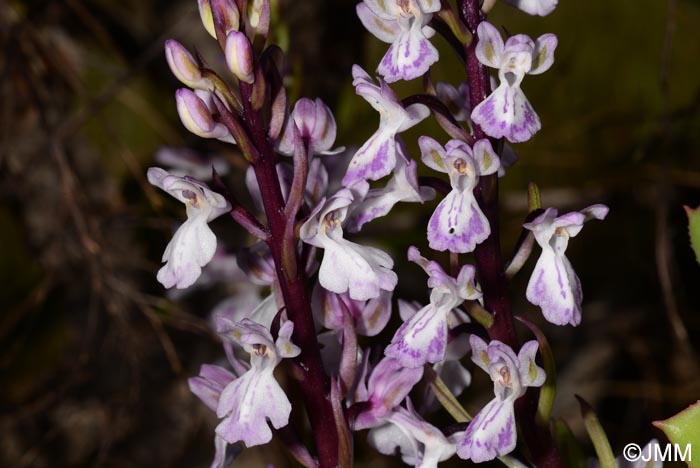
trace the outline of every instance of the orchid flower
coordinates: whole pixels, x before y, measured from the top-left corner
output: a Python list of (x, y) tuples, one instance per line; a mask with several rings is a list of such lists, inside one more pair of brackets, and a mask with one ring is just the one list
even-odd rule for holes
[(307, 243), (325, 249), (319, 272), (319, 282), (325, 289), (338, 294), (348, 293), (351, 299), (363, 301), (378, 297), (382, 291), (393, 291), (398, 281), (397, 275), (392, 271), (393, 261), (389, 255), (377, 248), (359, 245), (343, 238), (343, 223), (353, 199), (352, 193), (346, 189), (342, 189), (334, 195), (317, 206), (300, 229), (300, 238)]
[(399, 80), (410, 80), (421, 76), (427, 72), (431, 65), (438, 61), (439, 55), (437, 50), (428, 39), (436, 32), (427, 25), (432, 18), (432, 14), (440, 10), (440, 0), (365, 0), (356, 7), (358, 16), (365, 27), (380, 40), (391, 45), (378, 66), (377, 72), (389, 83), (395, 82)]
[(465, 300), (475, 300), (481, 297), (481, 293), (476, 287), (474, 282), (475, 270), (472, 265), (464, 265), (456, 279), (446, 274), (440, 265), (421, 256), (417, 248), (411, 247), (408, 252), (408, 259), (420, 265), (429, 276), (428, 285), (431, 289), (430, 303), (401, 325), (395, 334), (390, 344), (385, 351), (386, 356), (394, 358), (403, 366), (413, 368), (421, 366), (427, 362), (436, 363), (445, 359), (448, 337), (448, 317), (451, 310), (459, 305)]
[(147, 176), (150, 183), (165, 191), (186, 205), (187, 220), (180, 226), (167, 246), (161, 260), (167, 263), (158, 272), (157, 279), (166, 288), (176, 287), (181, 289), (186, 288), (194, 283), (201, 274), (201, 268), (210, 262), (216, 250), (217, 241), (215, 236), (208, 225), (210, 221), (231, 210), (231, 206), (223, 196), (210, 190), (205, 184), (189, 177), (179, 177), (171, 175), (163, 169), (153, 167), (148, 170)]
[(478, 140), (474, 145), (473, 150), (465, 143), (459, 140), (449, 140), (444, 149), (438, 142), (427, 136), (419, 138), (422, 161), (433, 170), (449, 174), (452, 190), (439, 204), (430, 219), (428, 225), (428, 240), (431, 248), (440, 251), (448, 250), (457, 253), (465, 253), (473, 251), (476, 245), (487, 239), (491, 232), (488, 220), (477, 203), (473, 191), (479, 181), (479, 177), (495, 173), (500, 168), (500, 161), (487, 139)]
[(413, 408), (411, 401), (407, 398), (407, 408), (397, 407), (389, 416), (384, 425), (371, 429), (368, 435), (368, 442), (381, 453), (392, 456), (398, 447), (402, 458), (406, 464), (419, 468), (437, 468), (438, 462), (446, 460), (455, 454), (456, 447), (454, 441), (455, 437), (446, 438), (439, 429), (425, 421)]
[(500, 84), (487, 98), (474, 108), (471, 114), (472, 121), (481, 127), (485, 133), (494, 138), (505, 138), (511, 142), (521, 142), (529, 140), (541, 127), (540, 119), (533, 109), (520, 87), (523, 78), (526, 73), (532, 75), (541, 74), (552, 66), (554, 59), (554, 51), (557, 45), (557, 37), (553, 34), (544, 34), (534, 41), (525, 35), (519, 34), (511, 37), (504, 43), (498, 30), (488, 22), (481, 22), (477, 28), (478, 42), (476, 48), (476, 56), (483, 65), (498, 69)]
[[(421, 203), (433, 199), (435, 195), (434, 189), (427, 187), (420, 187), (418, 183), (417, 164), (414, 160), (408, 160), (401, 154), (397, 161), (393, 176), (384, 188), (371, 189), (367, 191), (368, 187), (358, 190), (358, 192), (366, 192), (361, 202), (353, 207), (346, 225), (347, 230), (351, 232), (359, 232), (365, 223), (388, 214), (396, 203), (403, 202), (417, 202)], [(360, 181), (356, 184), (368, 184), (364, 181)], [(350, 190), (355, 189), (351, 185)], [(402, 149), (399, 153), (403, 153)]]
[(604, 205), (593, 205), (579, 212), (572, 212), (557, 217), (557, 209), (549, 208), (532, 222), (522, 225), (527, 229), (533, 232), (536, 240), (543, 250), (528, 283), (526, 294), (528, 300), (533, 304), (541, 307), (543, 315), (549, 322), (559, 325), (579, 325), (581, 320), (582, 289), (579, 279), (565, 253), (570, 237), (576, 236), (582, 228), (584, 222), (590, 219), (605, 219), (609, 209)]
[[(448, 330), (448, 340), (444, 359), (433, 364), (433, 369), (454, 396), (458, 398), (471, 382), (471, 373), (462, 365), (461, 360), (469, 351), (468, 335), (464, 333), (453, 336), (451, 331), (458, 326), (471, 321), (468, 315), (456, 307), (450, 311), (447, 318)], [(409, 321), (422, 308), (419, 303), (406, 301), (399, 299), (398, 306), (400, 317), (405, 322)], [(433, 391), (428, 387), (425, 391), (420, 408), (421, 413), (437, 410), (440, 406), (436, 399)]]
[(295, 357), (300, 353), (300, 349), (290, 341), (293, 330), (293, 322), (287, 321), (280, 327), (278, 339), (274, 341), (268, 329), (259, 324), (247, 319), (237, 322), (221, 319), (218, 325), (218, 332), (242, 346), (244, 350), (250, 354), (250, 369), (239, 377), (228, 384), (221, 393), (220, 399), (216, 409), (217, 416), (222, 419), (215, 432), (228, 443), (243, 442), (248, 447), (264, 444), (271, 440), (272, 434), (267, 422), (268, 418), (274, 428), (278, 429), (287, 425), (292, 405), (272, 373), (283, 358)]
[(495, 398), (482, 408), (469, 425), (457, 447), (457, 453), (460, 458), (469, 459), (476, 463), (488, 461), (511, 452), (515, 449), (517, 440), (514, 405), (515, 401), (526, 393), (526, 387), (539, 387), (545, 382), (545, 371), (534, 363), (538, 347), (537, 341), (528, 341), (522, 347), (518, 355), (508, 346), (496, 339), (487, 344), (479, 337), (472, 335), (470, 341), (473, 362), (490, 375), (494, 385)]
[(352, 429), (357, 430), (381, 426), (394, 408), (398, 406), (423, 376), (423, 367), (408, 368), (403, 366), (395, 359), (386, 356), (374, 367), (365, 385), (365, 377), (367, 370), (367, 358), (365, 357), (364, 367), (355, 394), (355, 403), (366, 402), (366, 408), (357, 415)]
[(396, 134), (412, 127), (427, 117), (431, 111), (424, 105), (417, 103), (404, 108), (396, 94), (383, 80), (379, 79), (379, 85), (375, 84), (369, 76), (361, 67), (354, 65), (352, 71), (356, 93), (366, 99), (380, 114), (380, 121), (378, 130), (363, 144), (353, 157), (343, 180), (343, 185), (348, 186), (357, 181), (366, 179), (377, 180), (389, 174), (395, 166), (397, 161), (397, 139)]

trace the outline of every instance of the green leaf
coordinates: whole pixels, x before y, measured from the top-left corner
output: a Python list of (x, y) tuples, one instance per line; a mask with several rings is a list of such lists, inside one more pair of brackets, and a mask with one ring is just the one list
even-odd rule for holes
[(688, 216), (688, 234), (690, 234), (690, 245), (695, 253), (695, 258), (700, 264), (700, 205), (696, 208), (692, 208), (688, 206), (684, 206), (685, 212)]
[(579, 402), (586, 429), (594, 447), (600, 463), (601, 468), (617, 468), (617, 464), (608, 439), (606, 434), (600, 422), (592, 408), (584, 399), (577, 395), (575, 395)]
[(572, 468), (586, 468), (586, 457), (578, 442), (566, 422), (562, 420), (555, 420), (555, 435), (558, 447), (566, 466)]
[(680, 450), (682, 454), (689, 444), (691, 449), (689, 460), (685, 460), (689, 467), (694, 468), (700, 468), (700, 401), (697, 402), (674, 416), (662, 421), (656, 421), (651, 424), (662, 430), (666, 435), (672, 444), (675, 444)]

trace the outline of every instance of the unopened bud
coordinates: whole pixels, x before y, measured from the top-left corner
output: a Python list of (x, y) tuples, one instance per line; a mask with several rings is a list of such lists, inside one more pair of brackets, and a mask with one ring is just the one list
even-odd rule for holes
[(287, 127), (280, 141), (279, 151), (285, 154), (292, 154), (294, 149), (294, 144), (291, 125), (295, 123), (299, 131), (299, 136), (306, 141), (310, 149), (316, 153), (322, 153), (330, 150), (335, 141), (337, 128), (335, 120), (329, 108), (318, 98), (315, 101), (307, 98), (302, 98), (296, 103), (288, 121)]
[(269, 0), (251, 0), (248, 5), (248, 15), (247, 20), (248, 26), (254, 30), (256, 35), (266, 37), (269, 29), (270, 13), (270, 4)]
[(240, 13), (234, 0), (199, 0), (200, 14), (205, 27), (211, 36), (216, 39), (216, 25), (219, 24), (221, 28), (221, 33), (225, 36), (232, 31), (238, 31), (240, 24)]
[(166, 59), (172, 72), (178, 80), (189, 87), (201, 89), (210, 89), (209, 80), (203, 77), (199, 68), (194, 58), (185, 47), (175, 40), (170, 39), (165, 42)]
[(224, 125), (215, 122), (210, 111), (205, 102), (196, 95), (192, 90), (182, 88), (176, 92), (176, 101), (178, 113), (184, 126), (193, 133), (199, 136), (207, 138), (224, 138), (229, 134)]
[(227, 64), (232, 73), (240, 80), (249, 84), (253, 83), (255, 79), (254, 74), (254, 64), (252, 47), (248, 39), (245, 34), (237, 31), (230, 31), (227, 36), (225, 50), (225, 55)]

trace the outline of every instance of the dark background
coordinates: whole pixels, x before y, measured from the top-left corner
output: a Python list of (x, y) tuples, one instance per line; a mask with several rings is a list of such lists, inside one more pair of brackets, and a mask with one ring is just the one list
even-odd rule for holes
[[(200, 364), (222, 358), (221, 348), (208, 327), (207, 315), (219, 296), (195, 295), (180, 303), (169, 301), (154, 276), (174, 222), (184, 217), (182, 208), (146, 183), (145, 172), (159, 146), (189, 146), (205, 153), (228, 154), (236, 149), (188, 135), (177, 118), (173, 96), (179, 85), (169, 72), (162, 51), (165, 38), (175, 38), (215, 61), (215, 45), (200, 25), (195, 1), (85, 0), (7, 1), (0, 4), (0, 435), (0, 465), (10, 467), (167, 466), (209, 466), (215, 417), (187, 390), (186, 377), (196, 374)], [(539, 323), (550, 339), (559, 365), (559, 392), (555, 415), (566, 420), (592, 456), (573, 394), (584, 396), (596, 409), (617, 454), (627, 442), (645, 443), (652, 437), (664, 438), (649, 422), (671, 416), (700, 398), (698, 373), (700, 270), (689, 247), (684, 205), (700, 205), (700, 3), (696, 0), (640, 0), (590, 1), (563, 0), (548, 18), (533, 18), (498, 3), (489, 20), (513, 33), (557, 33), (559, 40), (555, 64), (546, 74), (525, 78), (523, 87), (543, 121), (543, 129), (532, 141), (516, 146), (521, 160), (503, 180), (503, 249), (511, 250), (526, 210), (527, 181), (539, 183), (544, 205), (570, 211), (602, 201), (612, 208), (606, 222), (588, 224), (567, 251), (584, 285), (584, 318), (580, 328), (559, 328), (543, 323), (538, 311), (522, 297), (533, 259), (512, 285), (515, 311)], [(338, 123), (338, 145), (359, 145), (376, 129), (377, 115), (351, 88), (350, 66), (358, 62), (371, 71), (387, 47), (364, 31), (354, 12), (355, 1), (280, 1), (272, 32), (289, 55), (291, 96), (321, 97), (334, 110)], [(423, 273), (402, 261), (407, 245), (424, 243), (424, 226), (435, 204), (398, 208), (390, 221), (369, 224), (365, 230), (393, 254), (401, 277), (398, 293), (425, 301)], [(432, 76), (457, 84), (463, 77), (461, 66), (441, 39), (434, 40), (443, 55)], [(240, 466), (264, 466), (262, 460), (292, 466), (283, 450), (273, 441), (273, 448), (247, 450)], [(475, 383), (461, 399), (473, 414), (488, 397), (487, 376), (474, 372)], [(357, 464), (389, 465), (393, 460), (364, 449), (364, 435), (357, 436)], [(239, 230), (219, 222), (214, 225), (231, 246), (249, 242)], [(424, 132), (442, 136), (433, 124), (425, 123), (406, 134), (409, 143)], [(396, 86), (402, 97), (417, 89), (411, 84)], [(240, 185), (242, 164), (228, 180)], [(387, 339), (398, 324), (392, 321)]]

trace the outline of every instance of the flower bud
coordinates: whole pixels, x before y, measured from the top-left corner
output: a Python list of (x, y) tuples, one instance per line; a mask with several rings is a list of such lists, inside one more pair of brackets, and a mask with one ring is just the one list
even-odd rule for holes
[(216, 34), (210, 0), (198, 0), (198, 6), (201, 20), (204, 27), (209, 34), (216, 40)]
[(255, 79), (254, 74), (254, 63), (252, 47), (248, 39), (245, 34), (237, 31), (232, 31), (228, 33), (226, 40), (225, 55), (227, 64), (232, 73), (240, 80), (249, 84), (253, 83)]
[(270, 13), (270, 4), (269, 0), (253, 0), (249, 2), (248, 9), (248, 16), (247, 20), (248, 24), (255, 32), (255, 34), (266, 37), (269, 29)]
[(203, 77), (199, 68), (194, 58), (184, 46), (175, 40), (170, 39), (165, 42), (165, 47), (166, 59), (172, 72), (179, 81), (188, 86), (193, 88), (206, 89), (210, 88), (209, 80)]
[(224, 125), (215, 122), (209, 109), (203, 100), (198, 97), (195, 93), (188, 89), (183, 88), (176, 91), (176, 100), (178, 113), (184, 126), (193, 133), (199, 136), (209, 138), (224, 138), (229, 134)]
[(316, 153), (323, 153), (329, 151), (335, 141), (337, 128), (335, 120), (329, 108), (318, 97), (315, 101), (307, 98), (302, 98), (296, 103), (288, 121), (287, 127), (280, 141), (279, 151), (285, 154), (289, 154), (293, 153), (294, 144), (291, 125), (295, 123), (299, 131), (299, 136), (306, 141), (310, 149)]
[(205, 28), (210, 35), (216, 39), (216, 25), (218, 20), (221, 26), (223, 35), (227, 35), (231, 31), (238, 30), (240, 25), (240, 13), (236, 5), (234, 0), (199, 0), (199, 9), (201, 18)]

